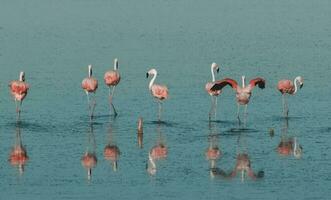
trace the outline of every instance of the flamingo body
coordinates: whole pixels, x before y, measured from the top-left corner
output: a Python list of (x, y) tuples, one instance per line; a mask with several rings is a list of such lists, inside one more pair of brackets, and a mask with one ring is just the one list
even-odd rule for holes
[(218, 148), (209, 148), (206, 153), (206, 156), (208, 160), (217, 160), (220, 156), (221, 154)]
[(289, 94), (293, 94), (295, 90), (295, 88), (293, 82), (290, 80), (280, 80), (278, 83), (277, 88), (282, 94), (286, 94), (285, 93)]
[(96, 91), (98, 87), (98, 82), (95, 78), (91, 77), (87, 77), (89, 78), (85, 78), (82, 82), (82, 85), (81, 85), (83, 89), (87, 92), (91, 93), (92, 92), (96, 92)]
[(116, 69), (116, 71), (114, 70), (110, 70), (106, 72), (104, 76), (104, 81), (106, 85), (110, 87), (111, 86), (115, 86), (119, 83), (121, 78), (120, 75)]
[(95, 154), (93, 153), (89, 153), (87, 151), (81, 159), (81, 162), (84, 167), (88, 169), (90, 169), (96, 166), (97, 162), (97, 158)]
[(168, 89), (166, 86), (156, 84), (152, 84), (154, 85), (151, 88), (151, 92), (154, 97), (159, 100), (163, 100), (167, 99), (169, 94)]
[(212, 82), (208, 82), (207, 84), (206, 82), (205, 89), (210, 96), (217, 96), (221, 94), (222, 90), (211, 90), (212, 86), (213, 88), (214, 83)]

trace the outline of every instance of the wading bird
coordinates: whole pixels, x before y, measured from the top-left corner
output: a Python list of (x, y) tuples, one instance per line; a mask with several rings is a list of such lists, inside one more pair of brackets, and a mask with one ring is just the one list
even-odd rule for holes
[(147, 78), (152, 75), (153, 75), (153, 77), (150, 82), (149, 85), (149, 89), (154, 98), (158, 101), (159, 109), (158, 116), (158, 120), (161, 121), (162, 102), (162, 101), (168, 98), (168, 89), (166, 86), (162, 85), (154, 84), (154, 82), (157, 76), (157, 72), (156, 69), (150, 69), (146, 74), (146, 76)]
[(105, 84), (109, 87), (109, 101), (110, 105), (113, 109), (115, 117), (116, 115), (117, 117), (117, 113), (115, 108), (112, 102), (113, 97), (115, 89), (115, 88), (120, 81), (121, 78), (118, 69), (118, 58), (114, 59), (114, 70), (110, 70), (105, 73), (104, 76), (104, 80)]
[(216, 63), (212, 63), (211, 68), (212, 82), (210, 82), (206, 83), (205, 88), (207, 92), (211, 97), (211, 108), (209, 114), (209, 119), (210, 121), (213, 113), (216, 120), (217, 106), (217, 97), (221, 92), (221, 90), (211, 90), (212, 86), (214, 85), (215, 79), (215, 73), (214, 75), (215, 69), (218, 74), (219, 70), (219, 66)]
[(88, 105), (89, 112), (90, 118), (91, 120), (93, 117), (93, 113), (95, 108), (96, 102), (94, 98), (90, 103), (90, 99), (89, 94), (91, 93), (95, 93), (98, 87), (98, 80), (93, 77), (92, 76), (92, 65), (89, 65), (88, 68), (88, 77), (84, 79), (83, 80), (81, 85), (85, 92), (86, 92)]
[(278, 82), (277, 89), (282, 93), (283, 109), (283, 113), (286, 118), (288, 115), (289, 110), (288, 109), (288, 105), (286, 96), (288, 96), (285, 94), (295, 95), (298, 90), (298, 85), (299, 83), (299, 88), (301, 89), (303, 85), (303, 78), (300, 76), (299, 76), (295, 78), (293, 82), (290, 80), (281, 80)]
[(247, 110), (247, 106), (249, 102), (251, 95), (252, 91), (257, 84), (260, 89), (266, 88), (265, 87), (265, 80), (262, 78), (258, 77), (254, 79), (251, 80), (247, 86), (245, 83), (245, 76), (242, 76), (242, 86), (240, 87), (235, 80), (228, 78), (219, 81), (215, 81), (215, 82), (211, 89), (212, 91), (216, 91), (220, 90), (227, 85), (229, 85), (236, 91), (237, 105), (238, 105), (237, 116), (240, 124), (240, 116), (239, 118), (240, 105), (244, 105), (245, 107), (244, 115), (246, 120)]
[(11, 93), (14, 98), (16, 106), (17, 118), (18, 120), (20, 117), (20, 115), (22, 103), (28, 92), (29, 88), (29, 83), (28, 85), (25, 81), (25, 73), (22, 71), (19, 76), (19, 80), (15, 80), (10, 82), (9, 84), (10, 90)]

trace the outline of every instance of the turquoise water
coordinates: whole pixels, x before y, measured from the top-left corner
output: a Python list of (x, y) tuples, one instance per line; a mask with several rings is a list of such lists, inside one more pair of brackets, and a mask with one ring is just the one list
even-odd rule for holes
[[(330, 122), (330, 92), (329, 85), (331, 53), (331, 1), (287, 1), (229, 1), (155, 1), (149, 0), (139, 1), (71, 1), (11, 1), (1, 0), (0, 5), (0, 184), (1, 198), (12, 199), (117, 199), (217, 199), (327, 199), (330, 192)], [(210, 66), (212, 62), (220, 63), (221, 69), (217, 78), (228, 77), (238, 80), (242, 74), (249, 79), (258, 76), (264, 77), (267, 81), (265, 90), (255, 89), (248, 110), (247, 129), (238, 130), (234, 92), (227, 87), (219, 98), (217, 121), (209, 125), (208, 120), (210, 97), (204, 90), (204, 84), (211, 79)], [(23, 104), (22, 122), (20, 126), (22, 139), (30, 158), (22, 175), (7, 161), (11, 148), (15, 142), (16, 127), (15, 118), (15, 105), (10, 96), (7, 85), (10, 80), (18, 78), (19, 70), (26, 71), (26, 81), (32, 86)], [(279, 79), (292, 78), (298, 75), (304, 76), (305, 86), (294, 96), (289, 98), (290, 115), (286, 137), (296, 137), (303, 149), (302, 159), (297, 159), (292, 156), (280, 156), (276, 150), (281, 140), (284, 123), (281, 107), (281, 95), (275, 88)], [(234, 168), (237, 153), (245, 151), (249, 154), (254, 172), (264, 170), (264, 178), (255, 182), (248, 177), (242, 182), (239, 175), (231, 180), (210, 176), (209, 161), (204, 157), (211, 138), (215, 138), (222, 154), (216, 166), (228, 173)], [(169, 86), (170, 98), (164, 103), (163, 124), (155, 123), (157, 106), (148, 92), (148, 81), (144, 75), (150, 67), (156, 67), (160, 73), (156, 81)], [(81, 79), (87, 77), (87, 64), (93, 64), (95, 76), (100, 82), (96, 97), (97, 103), (92, 136), (87, 113), (86, 96), (80, 87)], [(115, 57), (119, 58), (122, 80), (115, 92), (114, 103), (120, 113), (116, 119), (110, 118), (107, 100), (108, 90), (102, 81), (103, 73), (111, 67)], [(148, 152), (161, 137), (168, 148), (168, 155), (166, 159), (157, 162), (157, 174), (151, 177), (146, 170)], [(98, 162), (92, 173), (92, 179), (88, 182), (86, 171), (79, 162), (87, 147), (93, 146), (89, 140), (94, 136)], [(110, 163), (103, 158), (103, 148), (108, 144), (110, 128), (113, 141), (121, 151), (117, 172), (113, 171)], [(138, 148), (136, 130), (139, 115), (144, 118), (144, 145), (142, 149)], [(276, 134), (271, 138), (269, 132), (272, 127)]]

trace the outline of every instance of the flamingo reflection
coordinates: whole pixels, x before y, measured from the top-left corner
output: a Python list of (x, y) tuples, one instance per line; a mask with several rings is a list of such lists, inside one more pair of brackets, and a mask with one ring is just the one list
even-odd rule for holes
[(285, 156), (289, 156), (293, 154), (294, 157), (299, 159), (302, 155), (302, 147), (298, 142), (296, 137), (289, 137), (288, 134), (288, 118), (284, 118), (284, 127), (282, 128), (281, 135), (281, 140), (279, 144), (278, 143), (277, 151), (280, 155)]
[(219, 147), (218, 142), (218, 137), (215, 124), (214, 124), (210, 122), (209, 124), (209, 128), (210, 132), (208, 137), (208, 141), (209, 145), (205, 152), (206, 159), (210, 162), (210, 176), (213, 177), (217, 176), (223, 173), (218, 167), (217, 169), (217, 161), (222, 155), (222, 153)]
[(137, 133), (138, 144), (139, 148), (143, 148), (143, 119), (141, 116), (138, 120), (138, 124)]
[(93, 131), (93, 126), (94, 125), (90, 124), (90, 128), (88, 134), (88, 143), (84, 154), (81, 159), (81, 163), (83, 167), (87, 170), (87, 176), (88, 180), (90, 180), (92, 175), (92, 168), (94, 168), (97, 164), (96, 148), (96, 144), (95, 137)]
[(162, 134), (160, 129), (160, 125), (159, 124), (157, 128), (158, 136), (156, 143), (150, 150), (148, 154), (147, 171), (150, 175), (155, 175), (157, 170), (156, 162), (157, 160), (161, 160), (166, 158), (168, 154), (168, 149), (166, 145)]
[(246, 176), (245, 177), (245, 172), (249, 178), (250, 177), (252, 180), (256, 180), (260, 178), (263, 178), (264, 174), (264, 171), (259, 171), (256, 173), (254, 173), (254, 172), (251, 165), (251, 161), (249, 156), (245, 139), (243, 135), (245, 134), (241, 132), (238, 138), (238, 151), (236, 159), (236, 164), (235, 166), (228, 176), (230, 178), (235, 178), (239, 172), (241, 175), (241, 181), (243, 182)]
[(19, 126), (20, 125), (17, 125), (16, 130), (15, 142), (10, 153), (8, 161), (9, 161), (11, 165), (16, 167), (17, 166), (20, 173), (21, 174), (23, 174), (25, 165), (29, 159), (28, 155), (27, 154), (26, 148), (23, 146), (21, 136), (21, 130)]
[(112, 164), (113, 171), (117, 171), (118, 165), (118, 161), (120, 154), (120, 150), (113, 138), (112, 129), (111, 125), (109, 128), (108, 143), (104, 148), (104, 156), (105, 160), (110, 161)]

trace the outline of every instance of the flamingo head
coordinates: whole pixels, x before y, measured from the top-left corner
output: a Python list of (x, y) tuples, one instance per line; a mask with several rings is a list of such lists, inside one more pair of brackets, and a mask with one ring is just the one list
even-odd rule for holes
[(118, 63), (118, 59), (116, 57), (114, 60), (114, 70), (118, 70), (119, 64)]
[(88, 173), (88, 178), (90, 181), (92, 173), (92, 169), (90, 168), (89, 167), (87, 171)]
[(91, 77), (92, 75), (92, 65), (88, 65), (88, 77)]
[(147, 78), (151, 75), (156, 75), (157, 73), (156, 69), (153, 68), (149, 70), (146, 74), (146, 78)]
[(24, 83), (25, 79), (25, 73), (22, 71), (20, 72), (19, 81), (23, 81)]
[(216, 72), (219, 73), (219, 65), (218, 64), (214, 62), (215, 63), (212, 63), (211, 67), (214, 71), (216, 68)]
[(304, 81), (302, 77), (301, 76), (297, 76), (299, 77), (296, 77), (297, 82), (298, 81), (300, 89), (303, 87), (303, 83)]

